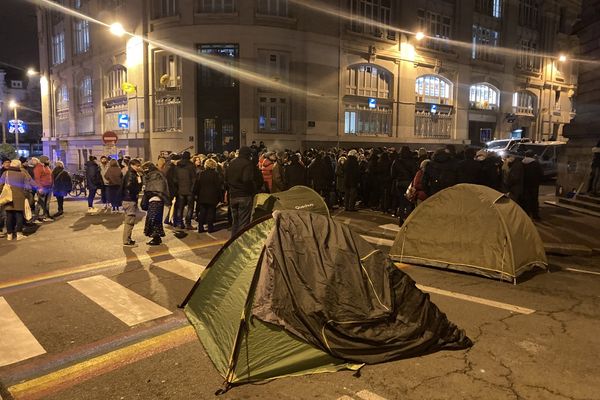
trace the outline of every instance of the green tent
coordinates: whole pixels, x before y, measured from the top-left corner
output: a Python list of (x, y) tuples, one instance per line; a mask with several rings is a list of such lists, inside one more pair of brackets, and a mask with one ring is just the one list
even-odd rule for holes
[(227, 385), (264, 380), (288, 376), (338, 371), (344, 369), (358, 370), (363, 364), (338, 359), (277, 327), (252, 317), (250, 309), (257, 277), (255, 273), (261, 258), (265, 242), (274, 225), (274, 221), (270, 216), (261, 221), (257, 221), (226, 244), (213, 259), (192, 291), (185, 307), (185, 313), (196, 330), (201, 341), (219, 373), (225, 378)]
[(299, 210), (312, 212), (328, 216), (330, 215), (327, 205), (321, 196), (311, 188), (304, 186), (295, 186), (286, 191), (269, 194), (265, 193), (257, 194), (254, 199), (252, 217), (252, 221), (271, 214), (276, 210)]
[(547, 261), (543, 244), (535, 226), (525, 212), (517, 204), (501, 193), (484, 186), (468, 184), (459, 184), (439, 192), (418, 206), (405, 221), (398, 234), (390, 251), (390, 256), (394, 261), (459, 270), (516, 282), (518, 276), (536, 266), (547, 268)]

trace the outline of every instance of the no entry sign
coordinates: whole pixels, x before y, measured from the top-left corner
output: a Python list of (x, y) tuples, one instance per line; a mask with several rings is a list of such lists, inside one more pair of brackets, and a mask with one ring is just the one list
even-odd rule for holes
[(116, 145), (117, 141), (118, 141), (118, 137), (116, 133), (112, 131), (106, 131), (102, 136), (103, 143), (106, 145)]

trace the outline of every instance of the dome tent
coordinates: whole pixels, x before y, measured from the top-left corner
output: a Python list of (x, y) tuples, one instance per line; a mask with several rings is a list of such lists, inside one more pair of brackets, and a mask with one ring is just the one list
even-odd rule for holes
[(548, 266), (543, 244), (535, 226), (520, 206), (501, 193), (484, 186), (468, 184), (459, 184), (437, 193), (418, 206), (405, 221), (397, 235), (390, 252), (390, 257), (395, 261), (459, 270), (516, 282), (516, 278), (526, 271), (538, 266), (544, 268)]
[(469, 338), (440, 311), (416, 286), (411, 278), (393, 266), (381, 251), (376, 250), (348, 227), (326, 216), (302, 211), (276, 211), (272, 215), (255, 221), (224, 245), (211, 261), (184, 302), (185, 313), (217, 370), (225, 379), (224, 391), (235, 385), (283, 377), (359, 368), (363, 365), (422, 355), (440, 350), (463, 349), (471, 345)]
[(330, 216), (327, 205), (321, 196), (314, 190), (305, 186), (299, 185), (282, 192), (272, 193), (259, 193), (254, 197), (252, 215), (251, 220), (253, 221), (268, 215), (271, 215), (274, 210), (297, 210), (308, 211), (328, 216)]

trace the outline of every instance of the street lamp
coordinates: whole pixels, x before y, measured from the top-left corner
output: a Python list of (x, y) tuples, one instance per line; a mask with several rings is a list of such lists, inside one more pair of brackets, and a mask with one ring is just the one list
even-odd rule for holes
[(38, 72), (37, 72), (32, 68), (28, 68), (26, 74), (27, 72), (27, 76), (32, 77), (38, 74)]
[[(9, 107), (13, 109), (14, 115), (14, 121), (15, 127), (18, 127), (18, 107), (19, 105), (14, 100), (10, 100), (9, 105)], [(17, 152), (18, 154), (19, 144), (19, 136), (18, 138), (19, 133), (17, 128), (15, 128), (15, 143)]]
[(416, 33), (415, 37), (417, 41), (421, 41), (425, 36), (426, 35), (422, 32), (420, 31)]
[(112, 24), (111, 23), (109, 30), (112, 34), (118, 37), (122, 37), (125, 33), (125, 31), (121, 23), (116, 22)]
[(558, 60), (561, 62), (565, 62), (567, 59), (566, 55), (564, 54), (560, 54)]

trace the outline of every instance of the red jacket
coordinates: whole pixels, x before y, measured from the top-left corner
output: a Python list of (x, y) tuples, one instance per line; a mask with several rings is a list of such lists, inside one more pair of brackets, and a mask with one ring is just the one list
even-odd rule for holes
[(264, 182), (265, 182), (269, 190), (269, 193), (272, 189), (273, 175), (274, 162), (267, 158), (265, 158), (262, 162), (260, 166), (260, 169), (262, 173)]
[(33, 169), (34, 177), (35, 182), (38, 189), (44, 189), (44, 191), (48, 191), (52, 189), (53, 183), (52, 172), (50, 168), (42, 163), (38, 163)]
[(424, 171), (423, 169), (419, 169), (416, 174), (412, 182), (413, 187), (416, 189), (416, 198), (421, 201), (424, 201), (428, 197), (423, 186), (422, 181)]

